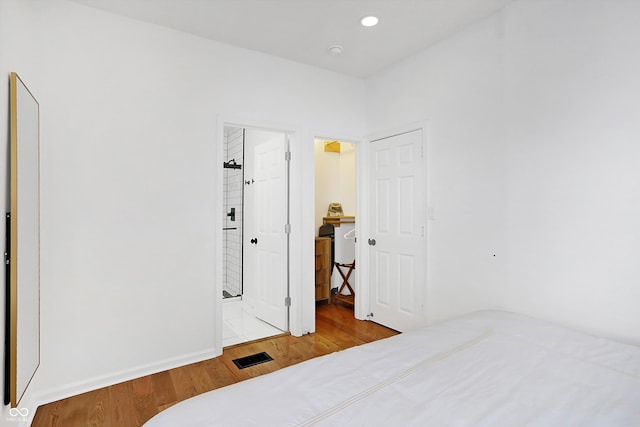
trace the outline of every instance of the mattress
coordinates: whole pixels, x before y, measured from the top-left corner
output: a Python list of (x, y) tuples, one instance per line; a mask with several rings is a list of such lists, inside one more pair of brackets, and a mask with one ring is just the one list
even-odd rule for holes
[(517, 314), (498, 311), (481, 311), (439, 324), (314, 359), (262, 376), (203, 394), (184, 401), (160, 413), (146, 423), (144, 427), (247, 426), (502, 426), (640, 426), (640, 347), (591, 336)]

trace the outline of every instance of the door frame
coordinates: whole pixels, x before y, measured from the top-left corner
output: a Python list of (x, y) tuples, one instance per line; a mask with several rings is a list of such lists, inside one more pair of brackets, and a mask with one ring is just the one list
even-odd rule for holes
[[(215, 146), (213, 158), (213, 163), (215, 170), (215, 179), (212, 196), (217, 200), (222, 200), (224, 187), (224, 172), (222, 166), (224, 160), (224, 126), (257, 129), (287, 134), (289, 151), (293, 151), (294, 146), (298, 143), (300, 131), (295, 131), (296, 127), (280, 123), (264, 122), (256, 120), (217, 115), (216, 119)], [(221, 355), (223, 351), (223, 282), (224, 278), (223, 251), (223, 232), (224, 216), (223, 209), (215, 209), (214, 216), (214, 251), (215, 257), (213, 261), (215, 270), (213, 287), (214, 295), (213, 307), (215, 314), (215, 319), (213, 343), (216, 355)], [(303, 335), (295, 332), (302, 327), (291, 311), (299, 311), (299, 301), (295, 297), (298, 293), (291, 285), (292, 266), (296, 261), (291, 256), (299, 232), (292, 226), (292, 232), (288, 235), (287, 276), (287, 294), (292, 302), (288, 308), (288, 323), (289, 331), (294, 335)], [(292, 168), (292, 161), (288, 166), (288, 188), (289, 196), (287, 216), (286, 220), (290, 223), (295, 221), (292, 217), (292, 190), (291, 186)]]
[[(394, 127), (372, 132), (361, 138), (355, 137), (341, 137), (339, 133), (314, 132), (311, 141), (311, 151), (313, 155), (313, 141), (317, 139), (336, 140), (355, 144), (356, 154), (356, 233), (355, 254), (358, 265), (358, 271), (354, 285), (356, 295), (354, 307), (354, 316), (360, 320), (370, 320), (371, 307), (370, 300), (371, 296), (369, 274), (370, 259), (366, 236), (370, 226), (368, 207), (370, 201), (368, 180), (370, 171), (368, 162), (370, 142), (417, 130), (422, 130), (425, 158), (425, 184), (428, 210), (432, 206), (429, 174), (431, 158), (428, 154), (430, 150), (429, 124), (427, 120), (421, 120)], [(428, 324), (429, 315), (428, 304), (429, 276), (430, 272), (427, 267), (425, 274), (426, 279), (424, 296), (425, 318)], [(429, 218), (427, 218), (425, 255), (428, 256), (428, 244), (431, 226)], [(307, 164), (313, 170), (314, 155), (310, 156)], [(309, 258), (309, 265), (313, 264), (313, 251), (304, 259)], [(306, 215), (312, 218), (316, 217), (312, 207)], [(315, 204), (315, 199), (308, 200), (312, 197), (307, 196), (307, 202)], [(314, 275), (304, 275), (313, 281)], [(315, 186), (315, 173), (313, 181)], [(315, 326), (315, 316), (313, 320)]]
[[(309, 168), (312, 172), (313, 178), (313, 187), (314, 191), (310, 192), (310, 212), (305, 215), (312, 217), (311, 223), (315, 225), (315, 212), (313, 207), (315, 206), (315, 158), (314, 145), (316, 139), (349, 143), (354, 144), (355, 148), (356, 164), (356, 207), (355, 214), (356, 218), (355, 227), (355, 235), (356, 239), (355, 248), (355, 259), (357, 260), (358, 272), (355, 276), (355, 280), (352, 284), (355, 294), (354, 313), (354, 317), (360, 320), (366, 319), (366, 313), (362, 309), (361, 284), (366, 282), (361, 281), (361, 271), (364, 266), (360, 262), (361, 250), (359, 241), (362, 228), (360, 218), (366, 213), (367, 209), (362, 209), (361, 188), (363, 181), (361, 175), (366, 163), (361, 161), (363, 154), (362, 149), (366, 142), (365, 138), (335, 136), (339, 133), (331, 133), (315, 132), (311, 142), (311, 155)], [(313, 321), (315, 326), (315, 297), (313, 294)], [(309, 258), (311, 264), (314, 265), (315, 260), (314, 253), (311, 252)], [(310, 282), (315, 282), (315, 273), (309, 277)]]
[[(357, 205), (356, 214), (360, 221), (359, 239), (356, 243), (356, 254), (360, 267), (356, 280), (360, 299), (356, 300), (355, 313), (357, 319), (364, 320), (376, 320), (370, 317), (371, 307), (370, 274), (370, 260), (367, 240), (370, 227), (370, 219), (367, 207), (370, 202), (370, 189), (369, 182), (370, 166), (368, 161), (371, 142), (418, 130), (422, 130), (423, 146), (425, 158), (425, 183), (427, 212), (432, 205), (429, 174), (430, 168), (430, 142), (428, 121), (424, 120), (403, 125), (397, 127), (374, 132), (368, 135), (359, 146), (360, 150), (356, 152), (356, 161), (359, 167), (356, 179)], [(425, 309), (424, 317), (425, 325), (429, 323), (428, 297), (429, 291), (429, 275), (428, 260), (425, 265), (425, 284), (423, 305)], [(431, 226), (429, 217), (427, 216), (425, 227), (425, 257), (428, 259)]]

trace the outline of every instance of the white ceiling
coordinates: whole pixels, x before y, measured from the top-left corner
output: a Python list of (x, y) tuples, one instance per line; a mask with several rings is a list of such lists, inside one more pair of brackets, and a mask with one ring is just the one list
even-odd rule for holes
[[(477, 20), (491, 14), (512, 0), (71, 0), (82, 4), (118, 14), (168, 27), (225, 43), (262, 52), (357, 77), (366, 77), (424, 49), (445, 37)], [(362, 27), (359, 22), (362, 17), (371, 14), (378, 16), (381, 22), (375, 27), (369, 28)], [(343, 45), (343, 53), (332, 57), (327, 50), (330, 45)]]

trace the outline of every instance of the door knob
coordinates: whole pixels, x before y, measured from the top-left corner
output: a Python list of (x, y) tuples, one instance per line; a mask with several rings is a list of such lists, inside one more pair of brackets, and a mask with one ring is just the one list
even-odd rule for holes
[(368, 239), (368, 244), (372, 246), (375, 246), (376, 244), (376, 240), (374, 239)]
[(253, 244), (257, 244), (258, 243), (258, 239), (256, 238), (254, 238), (249, 241)]

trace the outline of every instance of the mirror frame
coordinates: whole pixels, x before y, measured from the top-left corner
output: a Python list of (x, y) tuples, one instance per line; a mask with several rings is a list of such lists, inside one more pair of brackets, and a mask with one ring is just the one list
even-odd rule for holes
[(9, 346), (5, 350), (5, 404), (10, 404), (12, 408), (17, 407), (40, 364), (40, 228), (39, 207), (40, 203), (39, 150), (39, 103), (17, 74), (13, 71), (10, 75), (10, 177), (11, 211), (7, 216), (8, 221), (7, 236), (8, 247), (5, 256), (5, 266), (8, 270), (7, 291), (6, 342)]

